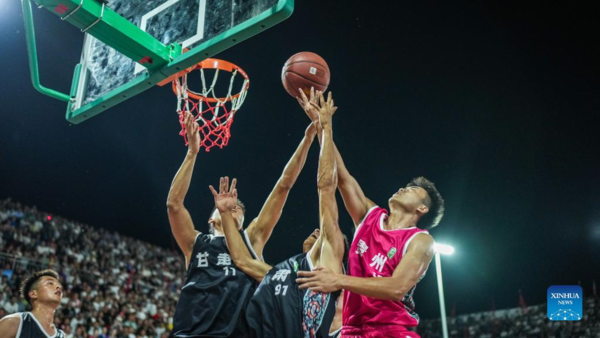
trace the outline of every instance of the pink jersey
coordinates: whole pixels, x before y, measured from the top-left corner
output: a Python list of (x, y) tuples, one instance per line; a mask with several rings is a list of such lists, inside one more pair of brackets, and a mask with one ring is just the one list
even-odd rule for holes
[[(395, 269), (399, 264), (406, 251), (411, 240), (419, 233), (428, 233), (427, 231), (415, 227), (395, 230), (383, 230), (384, 221), (388, 215), (388, 211), (377, 206), (370, 209), (362, 222), (357, 229), (349, 253), (349, 263), (348, 275), (359, 277), (391, 277)], [(344, 330), (366, 328), (376, 326), (394, 326), (413, 327), (418, 325), (419, 317), (414, 311), (415, 305), (412, 297), (416, 284), (405, 296), (401, 302), (376, 299), (345, 291), (344, 296), (343, 320)]]

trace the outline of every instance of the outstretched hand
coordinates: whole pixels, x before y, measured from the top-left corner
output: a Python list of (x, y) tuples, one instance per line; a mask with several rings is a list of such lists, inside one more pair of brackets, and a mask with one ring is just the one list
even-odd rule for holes
[(234, 209), (237, 204), (237, 191), (235, 188), (237, 181), (235, 178), (232, 181), (231, 187), (229, 187), (229, 177), (221, 177), (220, 182), (219, 193), (214, 189), (212, 185), (209, 185), (209, 188), (214, 196), (215, 204), (220, 213), (228, 212)]
[(298, 274), (301, 278), (297, 278), (296, 281), (300, 289), (308, 289), (312, 291), (325, 293), (329, 293), (334, 292), (341, 289), (341, 288), (337, 286), (337, 275), (331, 270), (322, 266), (318, 266), (311, 271), (299, 271)]
[(296, 97), (300, 105), (313, 123), (318, 124), (319, 120), (318, 108), (316, 109), (311, 103), (317, 104), (320, 92), (321, 91), (315, 91), (313, 86), (311, 87), (310, 94), (310, 99), (308, 99), (306, 95), (302, 89), (299, 89), (300, 95), (299, 97)]
[(332, 97), (332, 93), (333, 92), (329, 91), (327, 101), (325, 99), (322, 92), (319, 92), (318, 99), (319, 97), (319, 106), (314, 102), (310, 102), (311, 106), (318, 111), (320, 124), (323, 127), (330, 124), (333, 115), (338, 108), (334, 106), (334, 102)]
[(194, 116), (190, 113), (186, 111), (184, 119), (184, 124), (186, 132), (186, 136), (188, 143), (189, 151), (195, 154), (199, 153), (199, 146), (200, 142), (199, 137), (199, 124), (195, 121)]

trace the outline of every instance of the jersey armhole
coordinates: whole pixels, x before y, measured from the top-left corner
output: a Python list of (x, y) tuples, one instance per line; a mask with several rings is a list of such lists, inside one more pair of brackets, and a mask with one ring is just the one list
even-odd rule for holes
[(23, 313), (19, 313), (18, 317), (20, 322), (19, 325), (17, 333), (15, 337), (15, 338), (19, 338), (21, 334), (22, 330), (23, 322), (23, 316), (22, 318)]
[(245, 243), (254, 259), (264, 262), (264, 258), (263, 257), (259, 257), (252, 246), (247, 233), (247, 229), (245, 229), (244, 231), (243, 229), (243, 233), (242, 237), (243, 237)]
[(356, 228), (354, 234), (353, 239), (354, 239), (364, 223), (367, 217), (371, 214), (374, 209), (379, 208), (379, 207), (377, 204), (369, 209), (365, 215), (362, 220)]
[(411, 236), (405, 244), (403, 249), (402, 256), (403, 258), (406, 253), (408, 248), (408, 247), (411, 242), (417, 235), (421, 234), (425, 234), (429, 235), (428, 231), (419, 231)]

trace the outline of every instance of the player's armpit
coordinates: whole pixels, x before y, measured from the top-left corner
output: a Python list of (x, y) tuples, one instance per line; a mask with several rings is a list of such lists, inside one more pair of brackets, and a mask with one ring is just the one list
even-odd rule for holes
[(191, 260), (194, 243), (199, 231), (195, 230), (189, 211), (184, 207), (172, 208), (168, 206), (168, 216), (172, 232), (177, 243), (184, 255), (186, 260), (186, 268)]
[(15, 338), (21, 321), (19, 314), (11, 314), (13, 315), (8, 315), (0, 319), (0, 338)]

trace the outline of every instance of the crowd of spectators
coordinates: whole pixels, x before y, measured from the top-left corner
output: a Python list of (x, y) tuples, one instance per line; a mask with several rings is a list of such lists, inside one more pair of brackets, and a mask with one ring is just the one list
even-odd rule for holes
[(168, 337), (172, 328), (174, 310), (185, 274), (183, 256), (178, 252), (172, 251), (101, 229), (40, 212), (34, 207), (23, 206), (8, 199), (0, 202), (0, 267), (1, 271), (0, 288), (0, 318), (8, 314), (27, 310), (27, 303), (22, 300), (18, 292), (21, 281), (34, 271), (51, 268), (60, 274), (65, 290), (65, 295), (55, 317), (55, 325), (66, 333), (69, 338), (99, 337), (124, 338), (136, 337), (149, 338)]
[[(546, 303), (525, 308), (517, 308), (462, 315), (448, 319), (448, 329), (449, 337), (458, 338), (590, 338), (600, 338), (600, 300), (589, 297), (584, 303), (584, 313), (582, 321), (551, 321), (547, 319)], [(422, 338), (442, 338), (441, 319), (421, 321), (418, 331)]]

